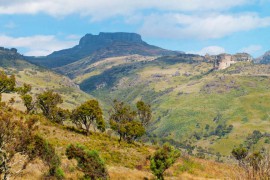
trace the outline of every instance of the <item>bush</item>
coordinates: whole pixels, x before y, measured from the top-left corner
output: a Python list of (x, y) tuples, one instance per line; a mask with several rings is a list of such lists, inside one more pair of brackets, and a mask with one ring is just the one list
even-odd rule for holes
[(150, 168), (155, 176), (156, 176), (158, 180), (164, 180), (163, 173), (164, 175), (165, 170), (169, 168), (172, 164), (173, 165), (176, 160), (180, 155), (180, 152), (170, 145), (166, 143), (166, 144), (163, 145), (163, 147), (156, 151), (154, 155), (150, 158)]
[(64, 173), (62, 169), (61, 168), (57, 168), (55, 172), (55, 177), (60, 180), (63, 179), (64, 179)]
[(70, 145), (66, 150), (66, 154), (69, 160), (70, 159), (76, 159), (78, 163), (78, 168), (85, 174), (84, 177), (85, 179), (89, 179), (93, 180), (97, 179), (101, 180), (105, 180), (109, 179), (109, 177), (104, 161), (100, 158), (98, 153), (96, 151), (92, 150), (91, 151), (80, 145)]

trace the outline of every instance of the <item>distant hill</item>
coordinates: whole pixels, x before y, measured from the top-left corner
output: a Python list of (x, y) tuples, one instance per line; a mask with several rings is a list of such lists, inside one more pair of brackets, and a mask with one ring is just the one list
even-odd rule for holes
[(142, 40), (140, 35), (135, 33), (128, 33), (118, 32), (116, 33), (99, 33), (99, 35), (86, 34), (84, 37), (82, 37), (78, 45), (77, 45), (72, 48), (53, 52), (53, 53), (47, 56), (43, 57), (26, 57), (30, 61), (51, 68), (60, 67), (74, 62), (87, 57), (93, 62), (98, 61), (99, 59), (111, 57), (131, 55), (136, 54), (146, 56), (174, 55), (180, 53), (173, 51), (167, 50), (148, 44)]
[(256, 59), (256, 62), (262, 64), (269, 64), (270, 62), (270, 51), (267, 51), (265, 54), (260, 57)]
[[(78, 86), (69, 79), (69, 78), (59, 74), (50, 70), (33, 64), (26, 61), (22, 55), (18, 53), (15, 48), (9, 49), (0, 47), (0, 70), (4, 70), (8, 74), (13, 74), (16, 76), (16, 80), (18, 85), (22, 85), (24, 83), (31, 84), (33, 88), (32, 89), (32, 94), (37, 94), (48, 89), (52, 89), (57, 92), (62, 94), (65, 102), (64, 103), (65, 108), (72, 108), (86, 100), (91, 98), (91, 96), (81, 91)], [(21, 101), (17, 94), (3, 94), (3, 101), (8, 101), (12, 97), (16, 97), (16, 102), (14, 106), (15, 107), (22, 110), (23, 108)]]

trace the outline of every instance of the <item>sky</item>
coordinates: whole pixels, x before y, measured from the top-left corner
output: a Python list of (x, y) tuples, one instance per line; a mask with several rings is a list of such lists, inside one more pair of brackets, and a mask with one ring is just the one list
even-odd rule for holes
[(249, 53), (254, 57), (260, 56), (265, 52), (270, 50), (270, 0), (0, 0), (0, 46), (8, 48), (14, 47), (18, 49), (21, 54), (32, 56), (42, 56), (47, 55), (55, 51), (72, 47), (78, 44), (80, 38), (88, 33), (97, 34), (100, 32), (134, 32), (140, 34), (147, 43), (159, 46), (166, 49), (175, 50), (204, 55), (207, 53), (212, 54), (245, 52)]

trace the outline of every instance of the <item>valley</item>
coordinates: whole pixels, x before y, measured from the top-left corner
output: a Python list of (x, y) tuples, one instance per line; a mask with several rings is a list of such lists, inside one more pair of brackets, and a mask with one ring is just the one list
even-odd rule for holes
[[(270, 66), (266, 62), (267, 53), (262, 58), (254, 59), (247, 53), (238, 53), (234, 55), (225, 54), (204, 56), (175, 51), (167, 50), (145, 43), (138, 34), (118, 33), (101, 33), (97, 35), (85, 35), (75, 47), (55, 52), (50, 55), (42, 57), (29, 57), (19, 54), (16, 49), (0, 48), (0, 69), (8, 75), (16, 75), (16, 86), (21, 87), (25, 83), (31, 85), (32, 89), (30, 94), (36, 99), (39, 94), (51, 90), (61, 95), (63, 102), (59, 107), (74, 113), (74, 109), (89, 99), (95, 99), (99, 101), (103, 110), (106, 130), (102, 132), (97, 131), (94, 125), (90, 136), (85, 136), (82, 129), (76, 129), (71, 117), (60, 125), (43, 117), (40, 110), (36, 111), (39, 123), (38, 134), (52, 144), (62, 161), (61, 168), (67, 179), (75, 179), (83, 174), (75, 168), (76, 164), (68, 159), (65, 154), (66, 147), (72, 142), (79, 143), (88, 148), (98, 151), (105, 162), (111, 179), (133, 179), (154, 178), (149, 167), (149, 158), (159, 147), (168, 142), (182, 152), (181, 158), (170, 168), (166, 171), (165, 176), (172, 179), (182, 178), (187, 179), (215, 178), (219, 179), (230, 178), (238, 178), (240, 173), (244, 173), (243, 169), (237, 169), (236, 162), (232, 156), (232, 149), (243, 146), (254, 153), (262, 149), (270, 150), (270, 116), (269, 112), (270, 106)], [(115, 99), (128, 104), (134, 109), (137, 102), (141, 100), (151, 105), (152, 117), (145, 134), (133, 143), (120, 142), (110, 126), (111, 120), (111, 110)], [(7, 92), (2, 94), (2, 99), (10, 110), (16, 114), (15, 119), (21, 116), (25, 121), (35, 115), (24, 115), (25, 108), (20, 95), (16, 92)], [(32, 166), (38, 166), (42, 169), (32, 174), (27, 166), (23, 175), (18, 179), (32, 179), (41, 178), (42, 173), (46, 168), (38, 161), (33, 161)], [(130, 174), (128, 178), (122, 175), (126, 173)], [(212, 165), (217, 167), (212, 169)]]

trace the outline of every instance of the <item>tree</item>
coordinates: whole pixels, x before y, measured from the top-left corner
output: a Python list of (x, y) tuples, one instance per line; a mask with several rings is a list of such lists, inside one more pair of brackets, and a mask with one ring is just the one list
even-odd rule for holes
[(149, 123), (152, 117), (151, 105), (150, 107), (150, 105), (143, 102), (143, 101), (139, 101), (136, 103), (138, 115), (140, 120), (144, 127), (148, 126)]
[(82, 104), (78, 107), (72, 111), (71, 120), (72, 118), (73, 123), (77, 125), (78, 126), (84, 126), (87, 135), (89, 135), (91, 125), (94, 124), (94, 128), (97, 127), (101, 132), (105, 131), (105, 122), (103, 118), (103, 113), (101, 109), (97, 100), (90, 100)]
[(22, 95), (21, 98), (26, 108), (26, 113), (28, 114), (32, 111), (34, 110), (35, 106), (35, 102), (33, 100), (32, 96), (28, 94), (24, 94), (26, 95)]
[(85, 174), (84, 177), (86, 179), (96, 180), (97, 179), (101, 180), (105, 180), (109, 179), (109, 177), (104, 161), (100, 158), (98, 153), (95, 151), (94, 150), (90, 151), (88, 150), (84, 147), (80, 145), (75, 145), (77, 146), (71, 145), (66, 149), (66, 154), (69, 160), (70, 159), (76, 159), (78, 163), (77, 165), (80, 170)]
[(177, 159), (180, 155), (180, 152), (177, 150), (172, 146), (167, 143), (165, 144), (164, 144), (162, 148), (158, 149), (150, 159), (150, 168), (152, 172), (157, 178), (159, 180), (164, 180), (163, 173), (164, 175), (165, 170), (166, 170), (171, 166), (172, 166)]
[(20, 95), (24, 95), (28, 93), (32, 90), (32, 86), (29, 84), (24, 83), (23, 86), (24, 87), (19, 87), (18, 86), (17, 91)]
[(145, 134), (145, 129), (142, 123), (138, 120), (137, 119), (137, 113), (131, 109), (131, 107), (123, 103), (116, 100), (114, 100), (113, 108), (110, 112), (110, 125), (112, 129), (118, 133), (120, 137), (119, 141), (119, 143), (122, 139), (128, 142), (132, 142), (138, 138)]
[(248, 150), (242, 146), (237, 147), (239, 148), (234, 148), (232, 151), (232, 155), (234, 156), (236, 160), (238, 160), (240, 166), (243, 165), (243, 162), (245, 158), (246, 158), (248, 154)]
[(15, 87), (16, 83), (15, 76), (13, 75), (12, 74), (9, 78), (4, 71), (0, 71), (0, 103), (1, 101), (2, 93), (6, 93), (10, 92), (15, 91)]
[(30, 84), (28, 84), (24, 83), (23, 87), (21, 87), (17, 88), (17, 92), (19, 93), (22, 100), (26, 108), (26, 113), (29, 114), (35, 107), (35, 102), (33, 100), (32, 96), (29, 94), (27, 94), (31, 91), (32, 87)]
[(44, 116), (51, 120), (53, 120), (53, 112), (57, 106), (57, 105), (62, 103), (63, 102), (62, 97), (57, 93), (55, 93), (51, 90), (49, 90), (42, 93), (37, 96), (37, 101), (38, 105), (42, 111)]
[(60, 124), (62, 124), (63, 126), (64, 121), (70, 117), (70, 111), (68, 110), (57, 107), (53, 109), (52, 114), (52, 120), (57, 123)]

